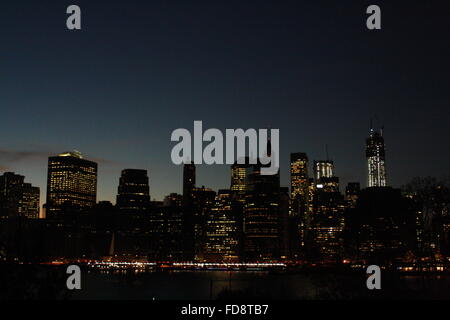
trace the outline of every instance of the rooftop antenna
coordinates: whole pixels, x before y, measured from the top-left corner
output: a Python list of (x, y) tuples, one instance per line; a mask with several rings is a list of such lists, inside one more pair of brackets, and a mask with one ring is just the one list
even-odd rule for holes
[(329, 159), (328, 146), (329, 145), (325, 144), (326, 158), (327, 161), (329, 161)]

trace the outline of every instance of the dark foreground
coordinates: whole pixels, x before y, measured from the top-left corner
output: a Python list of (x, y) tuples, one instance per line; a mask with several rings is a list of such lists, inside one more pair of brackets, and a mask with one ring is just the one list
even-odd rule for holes
[(394, 273), (382, 273), (382, 290), (367, 290), (366, 285), (366, 276), (364, 272), (344, 273), (331, 270), (316, 272), (286, 273), (263, 271), (195, 271), (139, 272), (127, 271), (102, 273), (94, 270), (82, 269), (82, 290), (66, 290), (66, 266), (25, 265), (0, 265), (1, 273), (0, 299), (65, 299), (70, 300), (99, 299), (200, 300), (227, 300), (268, 299), (279, 300), (306, 299), (310, 300), (399, 299), (427, 300), (432, 299), (450, 299), (450, 274), (407, 275)]

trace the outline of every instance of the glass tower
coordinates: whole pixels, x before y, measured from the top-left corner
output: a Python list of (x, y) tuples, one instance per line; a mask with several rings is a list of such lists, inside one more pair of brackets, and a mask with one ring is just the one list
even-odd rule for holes
[(385, 150), (383, 134), (382, 130), (377, 131), (371, 128), (369, 137), (366, 140), (366, 154), (368, 169), (368, 187), (382, 187), (387, 185), (386, 175), (385, 160)]

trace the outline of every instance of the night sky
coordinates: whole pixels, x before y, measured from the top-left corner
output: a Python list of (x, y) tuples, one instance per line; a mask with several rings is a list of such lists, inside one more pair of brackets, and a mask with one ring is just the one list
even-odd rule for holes
[[(365, 141), (372, 117), (376, 126), (385, 126), (388, 184), (399, 187), (415, 176), (450, 174), (449, 59), (449, 11), (442, 2), (360, 1), (156, 1), (17, 1), (0, 4), (0, 173), (6, 170), (25, 175), (27, 181), (41, 188), (42, 200), (45, 196), (48, 156), (74, 149), (99, 163), (98, 200), (115, 200), (120, 171), (125, 168), (149, 169), (151, 197), (158, 199), (171, 192), (182, 192), (182, 168), (171, 163), (171, 132), (179, 127), (193, 130), (193, 120), (202, 120), (204, 128), (280, 128), (281, 180), (283, 186), (289, 185), (289, 152), (306, 152), (311, 160), (325, 158), (325, 144), (341, 181), (341, 191), (348, 181), (366, 182)], [(229, 188), (229, 165), (204, 166), (197, 167), (197, 184), (217, 188)], [(69, 31), (66, 27), (66, 6), (78, 4), (82, 11), (82, 31)], [(382, 9), (382, 30), (370, 31), (366, 28), (366, 7), (377, 3)]]

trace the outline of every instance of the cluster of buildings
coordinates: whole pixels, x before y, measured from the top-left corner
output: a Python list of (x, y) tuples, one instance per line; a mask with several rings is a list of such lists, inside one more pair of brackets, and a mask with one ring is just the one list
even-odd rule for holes
[[(14, 236), (0, 238), (10, 255), (39, 259), (54, 257), (94, 258), (103, 257), (117, 257), (123, 259), (140, 257), (152, 261), (207, 261), (211, 262), (268, 261), (317, 261), (334, 263), (351, 260), (387, 259), (391, 261), (402, 258), (417, 248), (420, 238), (419, 221), (420, 207), (397, 190), (387, 186), (383, 132), (372, 129), (366, 141), (366, 152), (368, 173), (367, 188), (362, 189), (357, 182), (348, 183), (344, 194), (340, 193), (339, 179), (335, 174), (334, 162), (330, 160), (313, 160), (310, 173), (310, 161), (306, 153), (292, 153), (290, 159), (290, 188), (280, 186), (280, 175), (261, 175), (262, 164), (238, 163), (231, 166), (229, 188), (216, 191), (196, 184), (196, 165), (185, 164), (183, 170), (183, 194), (171, 193), (162, 201), (151, 201), (147, 170), (126, 169), (121, 172), (115, 205), (105, 201), (97, 202), (97, 163), (84, 159), (77, 151), (50, 157), (48, 163), (47, 196), (41, 219), (33, 224), (32, 220), (39, 217), (39, 189), (24, 182), (24, 177), (8, 172), (0, 176), (0, 221), (4, 221), (2, 233), (14, 230)], [(27, 223), (21, 222), (19, 233), (15, 221), (27, 218)], [(27, 244), (8, 245), (8, 239)]]

